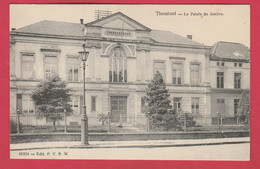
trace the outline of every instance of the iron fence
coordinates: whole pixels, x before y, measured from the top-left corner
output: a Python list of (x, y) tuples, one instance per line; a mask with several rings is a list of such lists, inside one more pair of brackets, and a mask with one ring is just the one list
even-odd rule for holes
[[(35, 114), (15, 114), (10, 116), (10, 129), (11, 133), (46, 133), (61, 132), (76, 133), (81, 131), (81, 115), (75, 115), (67, 116), (63, 113), (60, 119), (55, 121), (55, 126), (52, 119), (48, 119), (48, 116), (44, 116)], [(139, 133), (152, 132), (150, 121), (144, 114), (138, 115), (120, 115), (116, 119), (118, 120), (112, 120), (112, 116), (108, 113), (109, 114), (94, 114), (88, 115), (88, 131), (91, 133), (109, 133), (107, 132), (116, 133)], [(181, 132), (204, 131), (220, 131), (249, 130), (250, 123), (249, 122), (249, 117), (246, 118), (246, 120), (241, 121), (240, 117), (208, 117), (197, 116), (193, 117), (195, 124), (189, 122), (188, 119), (183, 119), (178, 128), (169, 131)], [(164, 131), (155, 131), (158, 132), (166, 132)]]

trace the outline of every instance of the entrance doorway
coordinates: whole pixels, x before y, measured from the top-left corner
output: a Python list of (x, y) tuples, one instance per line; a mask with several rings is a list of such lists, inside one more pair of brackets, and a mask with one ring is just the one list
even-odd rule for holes
[(127, 119), (127, 97), (125, 96), (111, 96), (111, 116), (112, 114), (111, 122), (113, 122), (126, 121)]

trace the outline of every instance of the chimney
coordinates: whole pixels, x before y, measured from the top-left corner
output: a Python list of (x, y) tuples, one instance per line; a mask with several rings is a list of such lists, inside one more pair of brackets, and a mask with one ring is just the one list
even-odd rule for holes
[(11, 28), (12, 31), (15, 31), (17, 29), (15, 28)]
[(82, 19), (80, 19), (80, 24), (85, 24), (83, 22), (85, 21)]
[(187, 38), (192, 40), (192, 35), (187, 35)]

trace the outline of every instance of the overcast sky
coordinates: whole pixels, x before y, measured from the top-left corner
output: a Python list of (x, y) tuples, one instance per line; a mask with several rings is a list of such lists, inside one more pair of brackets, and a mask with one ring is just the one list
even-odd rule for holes
[[(151, 29), (162, 30), (167, 30), (186, 37), (187, 33), (193, 35), (193, 40), (208, 45), (212, 45), (218, 41), (240, 42), (250, 47), (250, 5), (91, 5), (87, 4), (75, 5), (26, 5), (16, 4), (14, 5), (10, 5), (10, 28), (19, 28), (44, 20), (62, 21), (65, 22), (79, 23), (80, 19), (84, 19), (84, 24), (95, 20), (95, 10), (108, 10), (113, 12), (111, 13), (121, 12)], [(158, 15), (159, 12), (171, 12), (172, 15)], [(210, 16), (211, 11), (212, 13), (216, 13), (219, 15)], [(201, 13), (202, 15), (193, 15), (196, 13)], [(181, 15), (174, 15), (174, 11), (177, 14), (183, 14)], [(184, 17), (184, 13), (189, 15)], [(208, 16), (203, 15), (206, 12)]]

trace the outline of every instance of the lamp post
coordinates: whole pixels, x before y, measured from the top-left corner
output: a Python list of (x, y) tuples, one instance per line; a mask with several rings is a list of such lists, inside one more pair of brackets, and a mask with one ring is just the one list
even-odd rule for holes
[(85, 50), (85, 45), (84, 43), (83, 48), (84, 50), (80, 52), (78, 52), (81, 59), (83, 63), (83, 112), (81, 120), (81, 143), (82, 145), (86, 145), (90, 144), (88, 142), (88, 118), (86, 112), (86, 107), (85, 92), (86, 88), (85, 90), (85, 69), (86, 65), (85, 62), (86, 62), (88, 58), (89, 52)]

